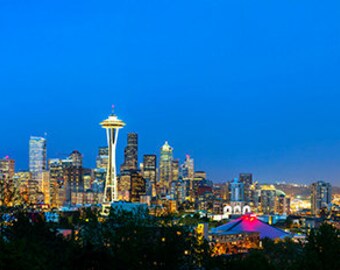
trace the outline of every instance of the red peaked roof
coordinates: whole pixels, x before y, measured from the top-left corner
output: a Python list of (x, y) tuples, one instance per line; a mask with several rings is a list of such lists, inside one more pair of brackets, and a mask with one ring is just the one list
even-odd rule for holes
[(269, 225), (256, 218), (256, 215), (252, 214), (246, 214), (239, 218), (231, 221), (212, 230), (213, 234), (233, 233), (248, 232), (256, 232), (260, 233), (260, 238), (264, 238), (267, 237), (273, 239), (289, 237), (290, 234), (282, 230)]

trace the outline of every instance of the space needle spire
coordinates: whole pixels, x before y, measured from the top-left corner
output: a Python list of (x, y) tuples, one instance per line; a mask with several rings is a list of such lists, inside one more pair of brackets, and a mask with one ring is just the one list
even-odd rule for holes
[(116, 148), (118, 137), (119, 130), (125, 126), (125, 123), (117, 117), (114, 113), (114, 105), (112, 105), (112, 114), (105, 120), (100, 123), (101, 126), (106, 129), (108, 146), (108, 154), (109, 156), (107, 168), (107, 172), (104, 191), (103, 202), (104, 204), (111, 203), (118, 200), (118, 184), (117, 180), (116, 159)]

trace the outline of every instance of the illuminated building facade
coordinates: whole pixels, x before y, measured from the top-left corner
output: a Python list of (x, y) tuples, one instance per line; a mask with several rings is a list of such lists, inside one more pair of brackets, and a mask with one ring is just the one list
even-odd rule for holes
[(143, 177), (140, 171), (135, 171), (129, 170), (131, 171), (123, 171), (119, 177), (118, 190), (118, 199), (123, 201), (136, 202), (140, 202), (142, 196), (146, 195), (146, 190), (147, 186), (146, 185), (147, 182)]
[(117, 180), (116, 159), (116, 148), (118, 137), (119, 130), (125, 126), (125, 124), (121, 119), (120, 121), (115, 114), (111, 114), (108, 118), (100, 123), (102, 127), (106, 129), (107, 134), (108, 148), (108, 163), (106, 179), (105, 183), (103, 199), (103, 203), (111, 203), (118, 200), (118, 184)]
[(290, 198), (286, 196), (286, 194), (280, 190), (276, 190), (276, 200), (275, 213), (280, 215), (287, 214), (287, 215), (291, 213), (290, 206)]
[(144, 178), (142, 176), (140, 172), (134, 171), (136, 172), (131, 173), (131, 202), (140, 202), (142, 195), (143, 197), (146, 193), (146, 182)]
[(173, 152), (173, 148), (169, 145), (167, 141), (164, 144), (161, 149), (160, 162), (160, 190), (161, 194), (159, 195), (163, 196), (167, 195), (170, 191), (170, 186), (172, 179), (172, 170)]
[(249, 252), (250, 249), (260, 249), (260, 232), (238, 232), (230, 231), (232, 232), (214, 233), (210, 235), (210, 244), (211, 242), (213, 256), (229, 255), (245, 253)]
[(7, 156), (5, 158), (1, 159), (0, 160), (0, 177), (2, 177), (4, 179), (9, 179), (13, 178), (14, 174), (15, 174), (15, 161)]
[(264, 214), (271, 214), (275, 213), (276, 199), (276, 190), (274, 186), (270, 185), (263, 185), (261, 188), (260, 202), (259, 207), (259, 211)]
[(250, 173), (240, 173), (239, 176), (239, 181), (244, 184), (244, 199), (246, 203), (249, 203), (251, 200), (251, 190), (250, 188), (253, 183), (253, 175)]
[(49, 168), (50, 180), (50, 201), (51, 207), (58, 207), (64, 205), (66, 198), (66, 184), (64, 181), (64, 168), (63, 163), (61, 159), (50, 159), (48, 163)]
[(96, 168), (99, 169), (107, 169), (109, 156), (108, 155), (108, 147), (99, 147), (98, 152), (98, 154), (96, 160)]
[(5, 205), (9, 205), (10, 204), (12, 199), (10, 195), (14, 192), (14, 180), (13, 178), (15, 173), (14, 169), (15, 165), (15, 161), (7, 156), (6, 158), (0, 159), (0, 205), (5, 204)]
[(151, 196), (154, 197), (156, 197), (156, 193), (157, 175), (157, 159), (156, 155), (144, 155), (143, 162), (143, 166), (142, 174), (144, 179), (149, 180), (151, 186), (152, 192)]
[(322, 208), (327, 208), (330, 203), (331, 203), (332, 199), (332, 185), (323, 181), (319, 181), (314, 183), (311, 186), (311, 198), (312, 214), (315, 215), (319, 215)]
[(70, 155), (68, 158), (69, 159), (72, 161), (72, 166), (77, 167), (82, 167), (83, 165), (83, 158), (80, 152), (76, 150), (74, 150)]
[(83, 166), (82, 168), (82, 156), (79, 151), (73, 151), (67, 159), (63, 160), (64, 174), (64, 182), (66, 189), (66, 205), (82, 204), (82, 198), (84, 191)]
[(28, 191), (29, 181), (30, 181), (32, 177), (30, 172), (28, 171), (23, 171), (19, 172), (16, 172), (14, 175), (14, 182), (16, 186), (17, 184), (19, 194), (22, 201), (24, 203), (28, 202)]
[(181, 178), (176, 181), (172, 181), (171, 185), (171, 189), (170, 198), (174, 200), (176, 200), (178, 205), (182, 204), (186, 199), (186, 187), (187, 189), (186, 182)]
[(230, 189), (231, 199), (230, 197), (231, 202), (243, 202), (244, 200), (244, 183), (240, 182), (238, 178), (235, 178), (233, 182), (231, 182), (229, 186), (230, 188)]
[(42, 176), (42, 188), (41, 192), (43, 193), (44, 199), (44, 204), (49, 205), (51, 204), (51, 200), (50, 191), (51, 191), (50, 186), (50, 178), (49, 171), (43, 171)]
[(96, 167), (93, 171), (93, 175), (94, 179), (91, 183), (91, 188), (96, 194), (97, 195), (102, 194), (104, 193), (104, 189), (107, 173), (108, 162), (109, 158), (108, 151), (108, 147), (99, 147), (98, 152), (98, 154), (96, 160)]
[(29, 142), (29, 169), (32, 174), (32, 177), (35, 182), (37, 182), (38, 188), (38, 190), (41, 190), (42, 186), (42, 174), (44, 170), (45, 172), (47, 165), (47, 152), (46, 139), (42, 137), (39, 137), (31, 136)]
[(91, 187), (93, 180), (93, 171), (92, 169), (88, 169), (87, 167), (87, 169), (83, 168), (83, 177), (84, 187), (84, 191), (90, 190), (91, 188)]
[(183, 164), (182, 165), (182, 177), (186, 179), (191, 179), (191, 180), (195, 177), (194, 164), (194, 160), (189, 156), (191, 155), (186, 155), (186, 158)]
[(172, 160), (171, 175), (171, 181), (177, 181), (179, 178), (179, 161), (178, 159), (174, 159)]
[(207, 175), (205, 171), (195, 171), (194, 176), (194, 178), (200, 178), (205, 180), (206, 178), (207, 180)]
[(118, 199), (124, 201), (130, 201), (131, 199), (131, 172), (129, 171), (122, 171), (120, 175), (118, 181)]

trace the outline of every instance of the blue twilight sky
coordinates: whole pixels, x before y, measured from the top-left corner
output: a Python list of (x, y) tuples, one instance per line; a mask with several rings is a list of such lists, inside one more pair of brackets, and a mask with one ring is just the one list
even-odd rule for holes
[(17, 169), (26, 169), (28, 165), (28, 136), (47, 133), (49, 158), (61, 156), (76, 149), (83, 153), (86, 166), (94, 166), (98, 146), (106, 144), (105, 133), (98, 124), (110, 113), (111, 104), (116, 104), (116, 112), (127, 124), (120, 137), (118, 152), (120, 164), (127, 132), (138, 132), (140, 141), (140, 159), (144, 153), (159, 153), (159, 149), (166, 139), (174, 148), (175, 156), (183, 160), (186, 152), (194, 157), (197, 170), (207, 170), (210, 180), (225, 181), (237, 176), (239, 172), (253, 172), (256, 179), (262, 181), (284, 180), (305, 183), (321, 179), (340, 185), (340, 1), (296, 0), (275, 1), (261, 0), (134, 0), (118, 1), (60, 0), (56, 1), (28, 0), (0, 0), (0, 115), (1, 119), (0, 156), (9, 155), (17, 161)]

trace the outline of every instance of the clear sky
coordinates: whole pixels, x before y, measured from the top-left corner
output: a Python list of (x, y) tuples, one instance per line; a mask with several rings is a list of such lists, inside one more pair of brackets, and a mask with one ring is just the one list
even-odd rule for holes
[(340, 1), (296, 0), (275, 1), (261, 0), (166, 0), (136, 0), (116, 1), (60, 0), (56, 1), (0, 0), (0, 107), (1, 113), (0, 156), (9, 155), (17, 161), (17, 169), (26, 169), (28, 165), (28, 136), (48, 134), (48, 157), (53, 158), (76, 149), (84, 154), (85, 165), (94, 167), (97, 147), (106, 144), (105, 133), (98, 124), (110, 113), (111, 104), (116, 104), (116, 112), (127, 124), (120, 137), (118, 152), (120, 164), (127, 132), (138, 132), (140, 141), (140, 157), (146, 153), (159, 153), (159, 149), (166, 139), (174, 148), (175, 156), (183, 160), (186, 153), (193, 155), (197, 170), (206, 170), (213, 181), (225, 181), (237, 176), (239, 172), (253, 172), (256, 179), (263, 181), (285, 180), (306, 183), (321, 179), (340, 185)]

